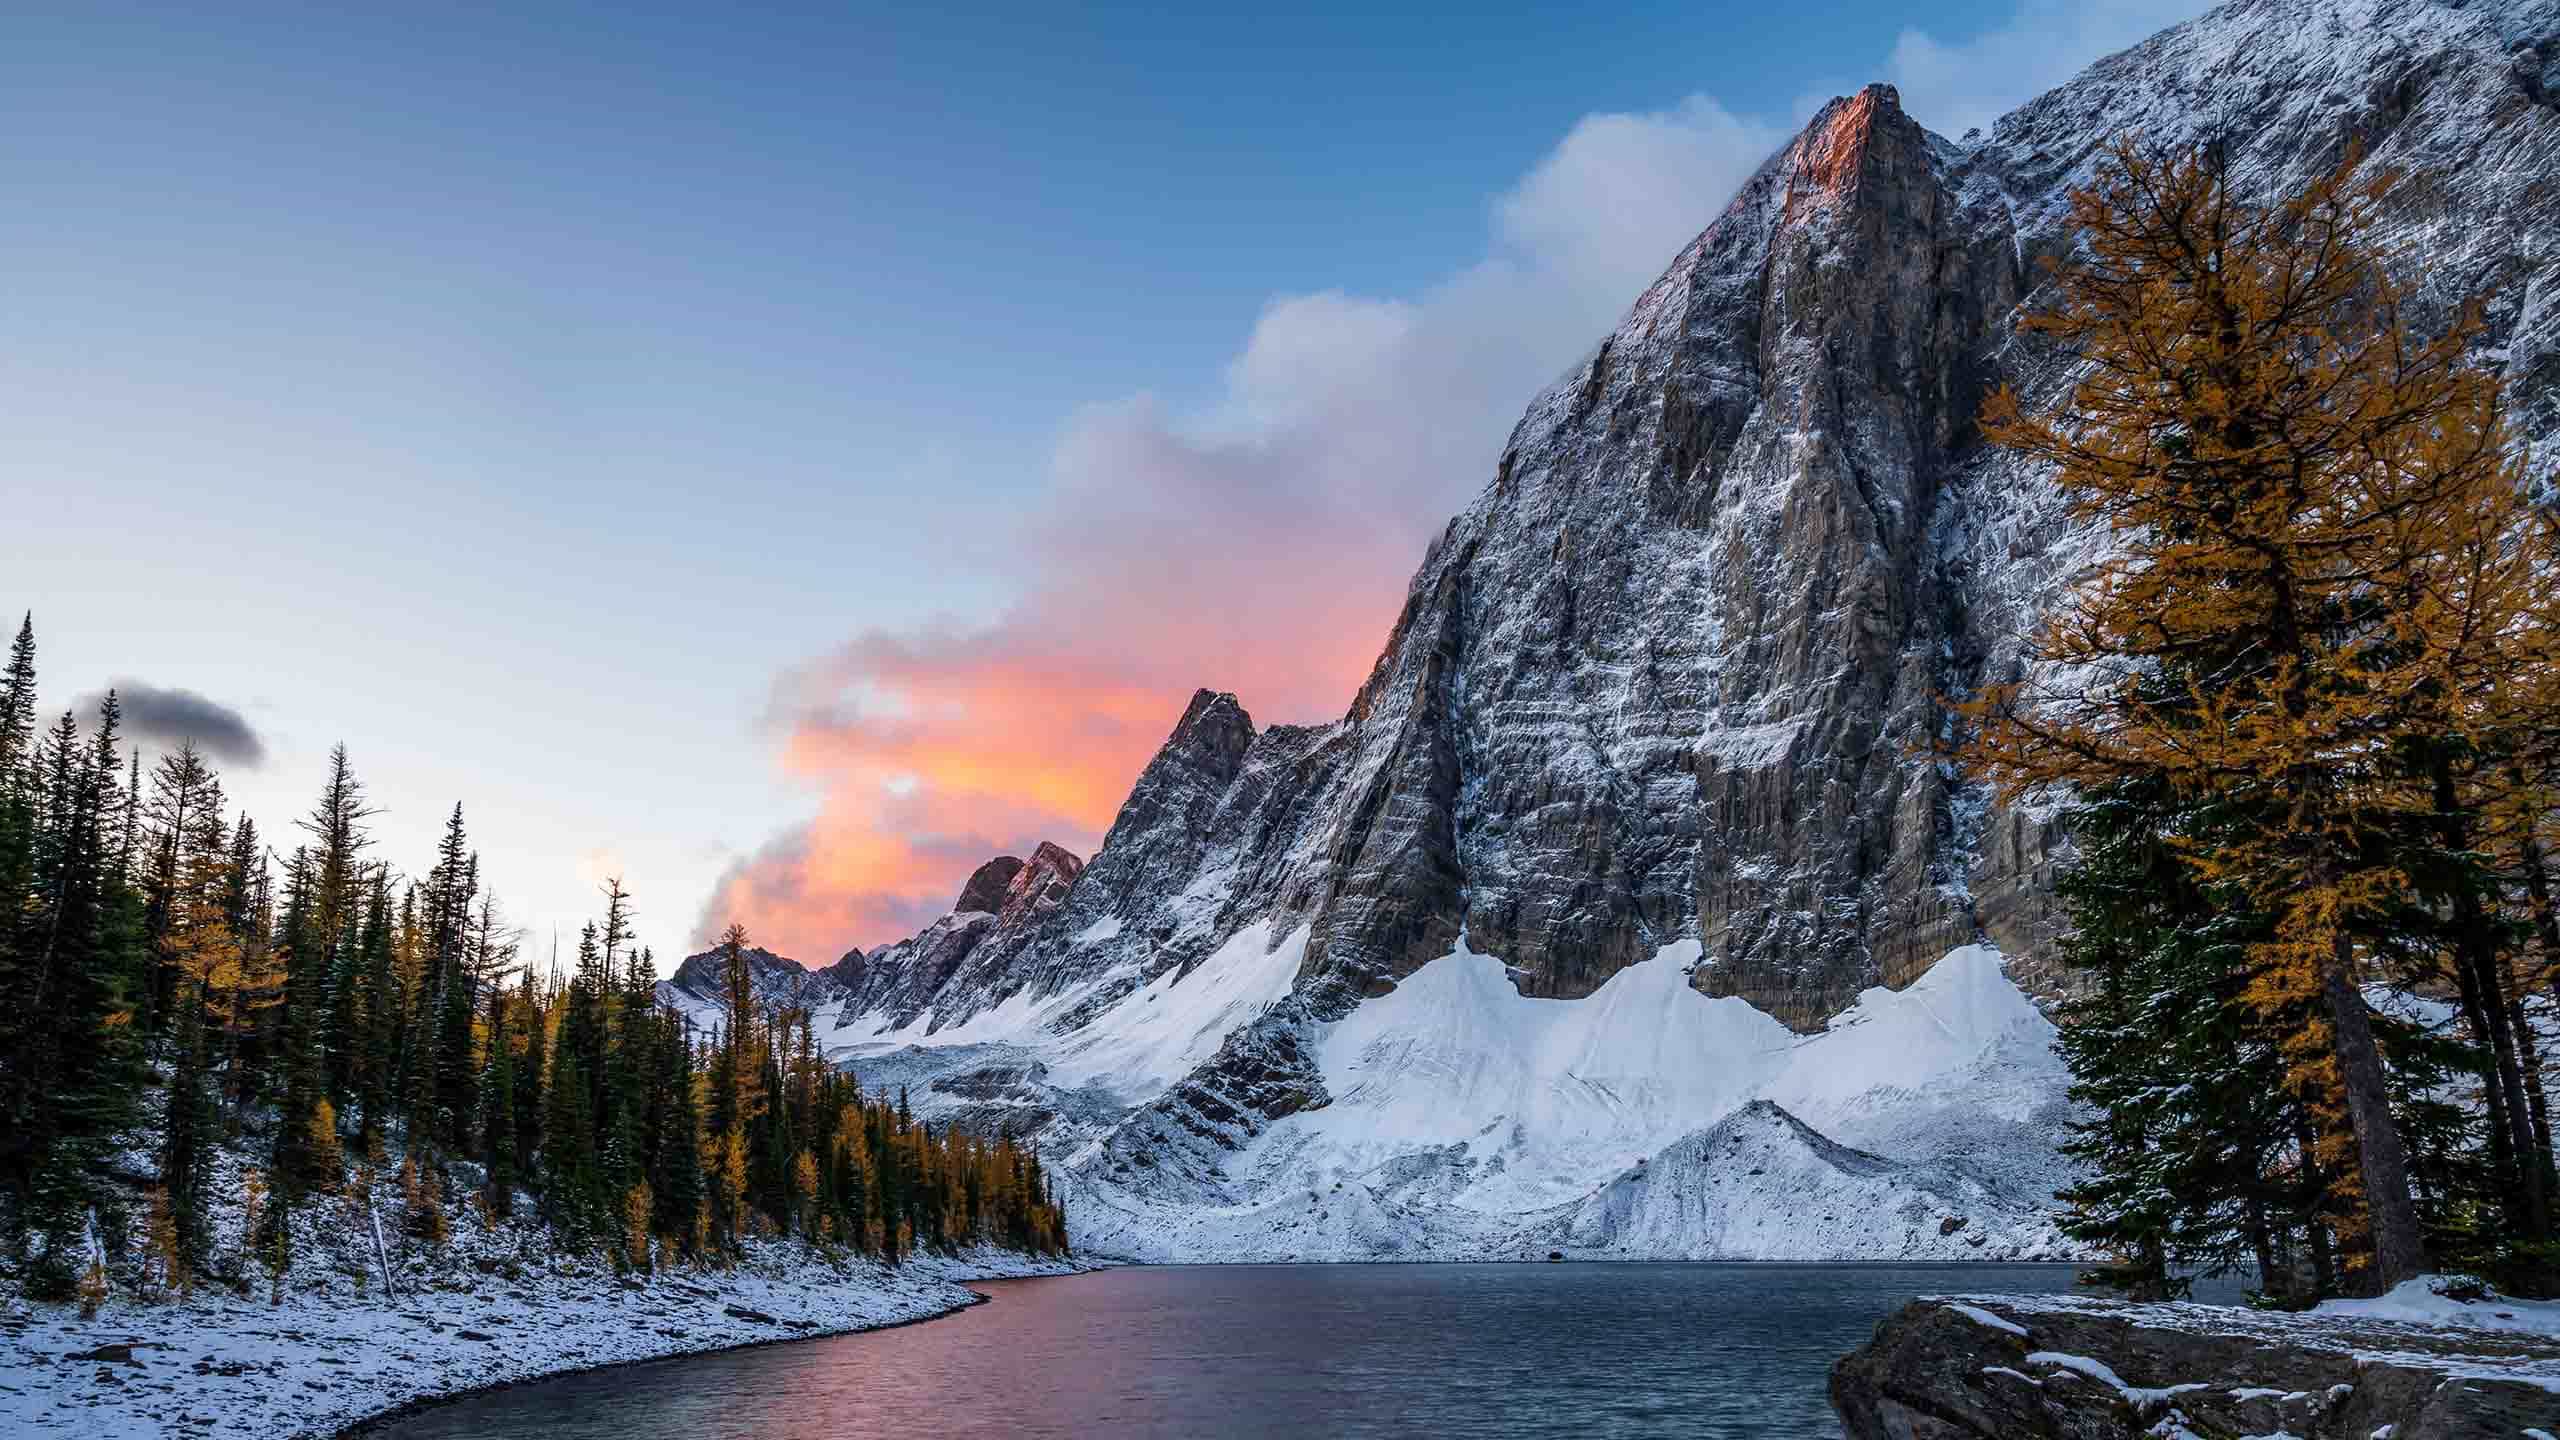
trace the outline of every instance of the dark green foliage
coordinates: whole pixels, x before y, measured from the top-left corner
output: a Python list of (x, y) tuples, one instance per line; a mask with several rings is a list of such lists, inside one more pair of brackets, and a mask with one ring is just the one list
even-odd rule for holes
[(165, 1095), (159, 1177), (170, 1213), (175, 1264), (182, 1275), (190, 1276), (202, 1269), (210, 1255), (209, 1188), (211, 1155), (219, 1127), (218, 1114), (204, 1075), (202, 1006), (199, 997), (181, 988), (175, 1065)]
[[(2267, 1304), (2305, 1305), (2345, 1287), (2340, 1217), (2331, 1210), (2332, 1179), (2317, 1162), (2319, 1117), (2289, 1085), (2278, 1038), (2292, 1022), (2251, 997), (2251, 952), (2271, 923), (2234, 894), (2205, 887), (2179, 851), (2220, 821), (2211, 806), (2130, 782), (2084, 802), (2072, 816), (2081, 860), (2056, 886), (2073, 924), (2061, 957), (2087, 975), (2087, 991), (2065, 1007), (2058, 1046), (2073, 1071), (2072, 1098), (2086, 1108), (2064, 1149), (2083, 1166), (2084, 1179), (2064, 1191), (2065, 1232), (2116, 1257), (2101, 1270), (2106, 1279), (2145, 1296), (2177, 1293), (2187, 1272), (2254, 1274)], [(2549, 1154), (2547, 1141), (2500, 1145), (2485, 984), (2468, 993), (2446, 969), (2460, 907), (2445, 897), (2369, 921), (2365, 939), (2419, 991), (2460, 997), (2451, 1029), (2376, 1009), (2371, 1022), (2386, 1065), (2392, 1109), (2409, 1143), (2410, 1178), (2427, 1249), (2440, 1266), (2492, 1275), (2514, 1291), (2540, 1289), (2549, 1259), (2532, 1249), (2532, 1218), (2520, 1202), (2523, 1157)], [(2461, 866), (2457, 855), (2422, 873), (2441, 886)]]
[(2121, 787), (2074, 812), (2080, 862), (2057, 886), (2075, 928), (2061, 946), (2064, 961), (2091, 974), (2088, 993), (2066, 1008), (2059, 1046), (2075, 1077), (2070, 1096), (2090, 1110), (2063, 1148), (2085, 1167), (2085, 1180), (2063, 1192), (2066, 1233), (2121, 1257), (2113, 1278), (2138, 1294), (2165, 1295), (2181, 1287), (2173, 1273), (2193, 1268), (2263, 1272), (2271, 1289), (2285, 1288), (2284, 1235), (2304, 1221), (2320, 1187), (2305, 1183), (2275, 1034), (2239, 1001), (2250, 979), (2246, 947), (2264, 935), (2267, 921), (2236, 898), (2206, 892), (2172, 846), (2179, 826), (2203, 817), (2181, 814), (2158, 789)]
[(519, 1009), (526, 1034), (523, 1064), (515, 1080), (514, 1113), (514, 1154), (519, 1165), (529, 1169), (543, 1142), (543, 1098), (547, 1093), (546, 1030), (532, 975), (528, 969), (521, 984)]
[(542, 1152), (544, 1217), (573, 1245), (585, 1243), (595, 1237), (607, 1206), (600, 1188), (595, 1162), (595, 1136), (587, 1115), (587, 1089), (575, 1055), (564, 1050), (553, 1065), (545, 1119), (546, 1141)]
[(493, 1211), (501, 1216), (511, 1213), (514, 1192), (518, 1179), (515, 1133), (515, 1059), (505, 991), (499, 991), (492, 996), (490, 1060), (484, 1089), (486, 1100), (479, 1150), (488, 1172), (488, 1200)]
[(120, 1234), (121, 1196), (101, 1176), (113, 1136), (137, 1119), (144, 1068), (139, 1024), (146, 947), (144, 903), (128, 876), (134, 807), (120, 748), (120, 707), (111, 691), (101, 703), (92, 735), (82, 737), (75, 717), (67, 712), (31, 756), (16, 782), (36, 795), (30, 883), (9, 969), (21, 1015), (7, 1060), (7, 1126), (0, 1147), (0, 1183), (23, 1231), (33, 1237), (47, 1285), (86, 1250), (93, 1214), (108, 1221), (106, 1240)]

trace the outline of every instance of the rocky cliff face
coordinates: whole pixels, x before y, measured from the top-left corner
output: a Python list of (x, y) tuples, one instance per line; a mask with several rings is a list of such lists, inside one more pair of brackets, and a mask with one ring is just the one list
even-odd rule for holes
[[(2053, 993), (2051, 879), (2068, 843), (2047, 810), (2000, 807), (1932, 754), (1952, 726), (1943, 698), (2016, 673), (2038, 615), (2104, 543), (2066, 519), (2047, 480), (1979, 443), (1973, 416), (1994, 384), (2050, 404), (2068, 391), (2073, 358), (2019, 338), (2014, 323), (2067, 247), (2065, 196), (2120, 134), (2169, 145), (2222, 136), (2245, 191), (2274, 197), (2335, 164), (2351, 143), (2406, 178), (2384, 207), (2385, 239), (2439, 316), (2465, 295), (2491, 294), (2483, 360), (2503, 366), (2526, 444), (2545, 466), (2560, 456), (2560, 2), (2242, 0), (2107, 60), (1975, 136), (1932, 136), (1880, 85), (1833, 102), (1762, 168), (1585, 360), (1529, 405), (1482, 494), (1429, 549), (1373, 672), (1337, 723), (1258, 729), (1231, 696), (1201, 691), (1139, 780), (1090, 867), (1051, 865), (1038, 902), (977, 898), (921, 935), (852, 967), (843, 1035), (994, 1036), (1043, 1055), (1105, 1051), (1138, 1034), (1172, 1073), (1110, 1091), (1126, 1116), (1095, 1155), (1186, 1177), (1206, 1204), (1253, 1190), (1234, 1162), (1338, 1097), (1319, 1039), (1456, 952), (1499, 960), (1516, 995), (1580, 1003), (1677, 949), (1692, 991), (1740, 1000), (1800, 1034), (1819, 1032), (1869, 987), (1910, 987), (1958, 945), (1996, 943), (2019, 985)], [(1294, 968), (1279, 992), (1210, 1007), (1215, 1031), (1160, 1036), (1130, 1011), (1221, 989), (1276, 955)], [(1051, 1099), (1042, 1113), (1103, 1115)]]
[(847, 1014), (878, 1016), (890, 1029), (907, 1025), (936, 1010), (944, 1021), (978, 1007), (977, 993), (953, 981), (975, 957), (996, 967), (1039, 932), (1060, 906), (1085, 867), (1082, 859), (1060, 847), (1043, 841), (1029, 860), (1011, 856), (994, 857), (971, 874), (951, 912), (911, 938), (864, 953), (853, 951), (824, 973), (840, 990), (833, 998)]

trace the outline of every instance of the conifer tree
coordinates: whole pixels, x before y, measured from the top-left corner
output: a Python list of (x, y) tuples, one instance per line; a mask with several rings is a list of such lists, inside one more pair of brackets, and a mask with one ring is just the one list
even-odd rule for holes
[[(435, 1018), (435, 1121), (433, 1128), (439, 1143), (461, 1149), (466, 1144), (470, 1126), (478, 1108), (478, 1059), (474, 1052), (473, 1022), (477, 1013), (478, 973), (470, 941), (466, 938), (459, 960), (444, 978), (442, 995)], [(469, 868), (476, 876), (477, 860), (474, 856)]]
[[(22, 619), (5, 674), (0, 674), (0, 995), (14, 1000), (27, 994), (33, 978), (33, 900), (36, 895), (37, 802), (40, 790), (36, 760), (35, 694), (35, 644), (31, 613)], [(18, 1004), (0, 1004), (0, 1118), (14, 1118), (24, 1076), (21, 1065), (33, 1059), (25, 1047), (32, 1015)], [(0, 1136), (0, 1176), (10, 1173), (15, 1145)]]
[(651, 1175), (659, 1232), (677, 1237), (684, 1252), (693, 1252), (695, 1227), (705, 1201), (700, 1155), (702, 1135), (690, 1036), (671, 1014), (661, 1027), (659, 1088), (665, 1096), (655, 1148), (657, 1161)]
[(543, 1144), (545, 1098), (549, 1092), (549, 1067), (547, 1063), (547, 1017), (529, 966), (520, 985), (518, 1007), (525, 1033), (525, 1051), (521, 1069), (516, 1078), (515, 1153), (518, 1163), (530, 1171)]
[(600, 1208), (594, 1150), (595, 1139), (588, 1109), (588, 1092), (576, 1055), (564, 1048), (552, 1065), (544, 1122), (545, 1138), (543, 1153), (545, 1218), (575, 1245), (593, 1237)]
[(276, 927), (269, 864), (254, 821), (244, 813), (233, 830), (221, 884), (222, 925), (238, 947), (211, 990), (214, 1022), (229, 1074), (224, 1087), (224, 1096), (236, 1109), (265, 1088), (275, 1042), (275, 1022), (284, 1000), (287, 977), (273, 942)]
[(353, 1062), (360, 1119), (360, 1142), (368, 1159), (378, 1159), (390, 1131), (390, 1111), (396, 1099), (398, 1035), (405, 1009), (396, 971), (396, 940), (387, 873), (377, 867), (373, 875), (362, 928), (352, 967), (358, 975)]
[(172, 1013), (181, 971), (176, 951), (194, 848), (202, 842), (205, 814), (219, 815), (224, 802), (219, 780), (191, 741), (183, 743), (154, 766), (150, 798), (143, 810), (145, 865), (140, 881), (143, 893), (146, 938), (152, 952), (151, 974), (143, 995), (145, 1031), (158, 1033)]
[(328, 1095), (333, 1047), (349, 1042), (345, 1032), (331, 1033), (332, 982), (341, 976), (340, 952), (353, 938), (352, 912), (359, 902), (359, 856), (370, 841), (363, 824), (372, 814), (343, 744), (333, 749), (321, 797), (301, 824), (311, 841), (302, 853), (285, 941), (287, 952), (288, 1015), (284, 1058), (285, 1086), (276, 1155), (277, 1200), (289, 1205), (309, 1188), (333, 1188), (338, 1180), (336, 1147), (320, 1148), (314, 1119)]
[(516, 1179), (516, 1087), (514, 1049), (509, 1022), (509, 997), (503, 989), (493, 990), (490, 1026), (490, 1057), (484, 1090), (486, 1097), (480, 1148), (488, 1175), (488, 1201), (493, 1212), (503, 1217), (511, 1212)]

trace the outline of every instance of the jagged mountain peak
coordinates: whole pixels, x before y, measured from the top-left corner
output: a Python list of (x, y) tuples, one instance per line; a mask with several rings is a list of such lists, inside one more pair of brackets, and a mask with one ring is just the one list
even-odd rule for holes
[(1001, 908), (1008, 888), (1025, 865), (1018, 856), (1000, 855), (981, 864), (970, 876), (952, 906), (952, 913), (992, 913)]

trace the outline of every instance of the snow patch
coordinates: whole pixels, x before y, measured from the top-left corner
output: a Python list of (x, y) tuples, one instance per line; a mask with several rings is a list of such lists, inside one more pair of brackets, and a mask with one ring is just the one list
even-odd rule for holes
[(1943, 1307), (1981, 1325), (2025, 1339), (2029, 1334), (2026, 1328), (1982, 1308), (1959, 1302), (1948, 1302)]
[(2313, 1308), (2316, 1315), (2354, 1319), (2374, 1319), (2444, 1328), (2477, 1330), (2560, 1338), (2560, 1301), (2515, 1300), (2489, 1291), (2477, 1300), (2459, 1300), (2445, 1294), (2446, 1278), (2430, 1275), (2407, 1280), (2380, 1297), (2365, 1299), (2332, 1299)]

